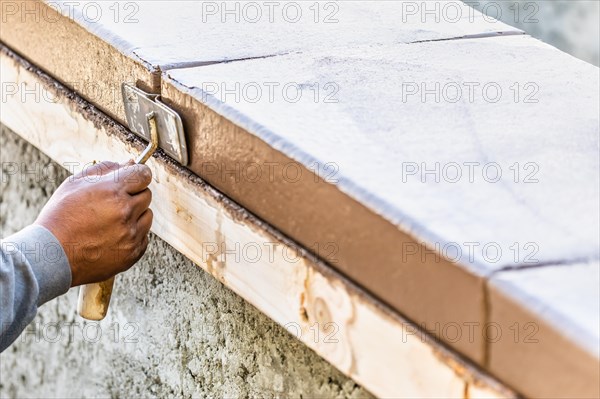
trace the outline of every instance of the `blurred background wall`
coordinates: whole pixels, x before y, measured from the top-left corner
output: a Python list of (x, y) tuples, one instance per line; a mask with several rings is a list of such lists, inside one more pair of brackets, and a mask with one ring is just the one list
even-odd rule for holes
[(600, 0), (462, 0), (467, 4), (489, 16), (493, 17), (518, 28), (537, 38), (596, 66), (600, 66)]

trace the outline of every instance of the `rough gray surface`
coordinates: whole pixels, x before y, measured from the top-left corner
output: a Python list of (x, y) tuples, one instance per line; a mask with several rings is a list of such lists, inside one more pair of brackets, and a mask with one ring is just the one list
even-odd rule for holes
[[(152, 237), (148, 252), (135, 267), (118, 278), (108, 317), (100, 323), (84, 322), (75, 313), (77, 290), (72, 289), (68, 294), (44, 305), (36, 318), (17, 342), (0, 355), (0, 397), (257, 397), (371, 397), (366, 391), (340, 373), (284, 330), (193, 264), (160, 239)], [(31, 223), (50, 195), (68, 174), (39, 151), (2, 126), (0, 138), (2, 169), (0, 203), (0, 223), (3, 237)], [(12, 174), (15, 163), (38, 167), (38, 174)]]

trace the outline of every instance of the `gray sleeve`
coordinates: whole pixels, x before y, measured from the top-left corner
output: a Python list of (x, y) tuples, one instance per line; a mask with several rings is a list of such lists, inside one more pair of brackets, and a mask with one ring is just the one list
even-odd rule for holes
[(0, 258), (0, 352), (4, 351), (20, 334), (36, 315), (37, 308), (48, 301), (67, 292), (71, 284), (71, 271), (68, 259), (60, 243), (52, 233), (42, 226), (32, 225), (1, 241)]

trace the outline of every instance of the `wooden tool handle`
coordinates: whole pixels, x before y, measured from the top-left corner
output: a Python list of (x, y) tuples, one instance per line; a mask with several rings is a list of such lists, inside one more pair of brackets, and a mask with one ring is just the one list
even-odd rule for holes
[(109, 306), (114, 283), (116, 277), (110, 277), (112, 278), (99, 283), (89, 284), (81, 286), (79, 291), (78, 306), (78, 312), (81, 317), (90, 320), (102, 320), (107, 314)]

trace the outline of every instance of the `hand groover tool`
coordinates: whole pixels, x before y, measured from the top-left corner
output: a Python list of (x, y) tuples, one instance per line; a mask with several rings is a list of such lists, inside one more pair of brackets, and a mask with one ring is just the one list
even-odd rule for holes
[[(144, 164), (159, 147), (185, 167), (188, 162), (187, 149), (182, 121), (179, 115), (160, 101), (159, 95), (147, 93), (131, 85), (122, 83), (122, 92), (128, 125), (133, 133), (149, 141), (149, 145), (136, 159), (136, 164)], [(78, 302), (78, 312), (81, 317), (90, 320), (101, 320), (106, 316), (109, 306), (115, 278), (113, 277), (105, 281), (97, 283), (80, 286)]]

